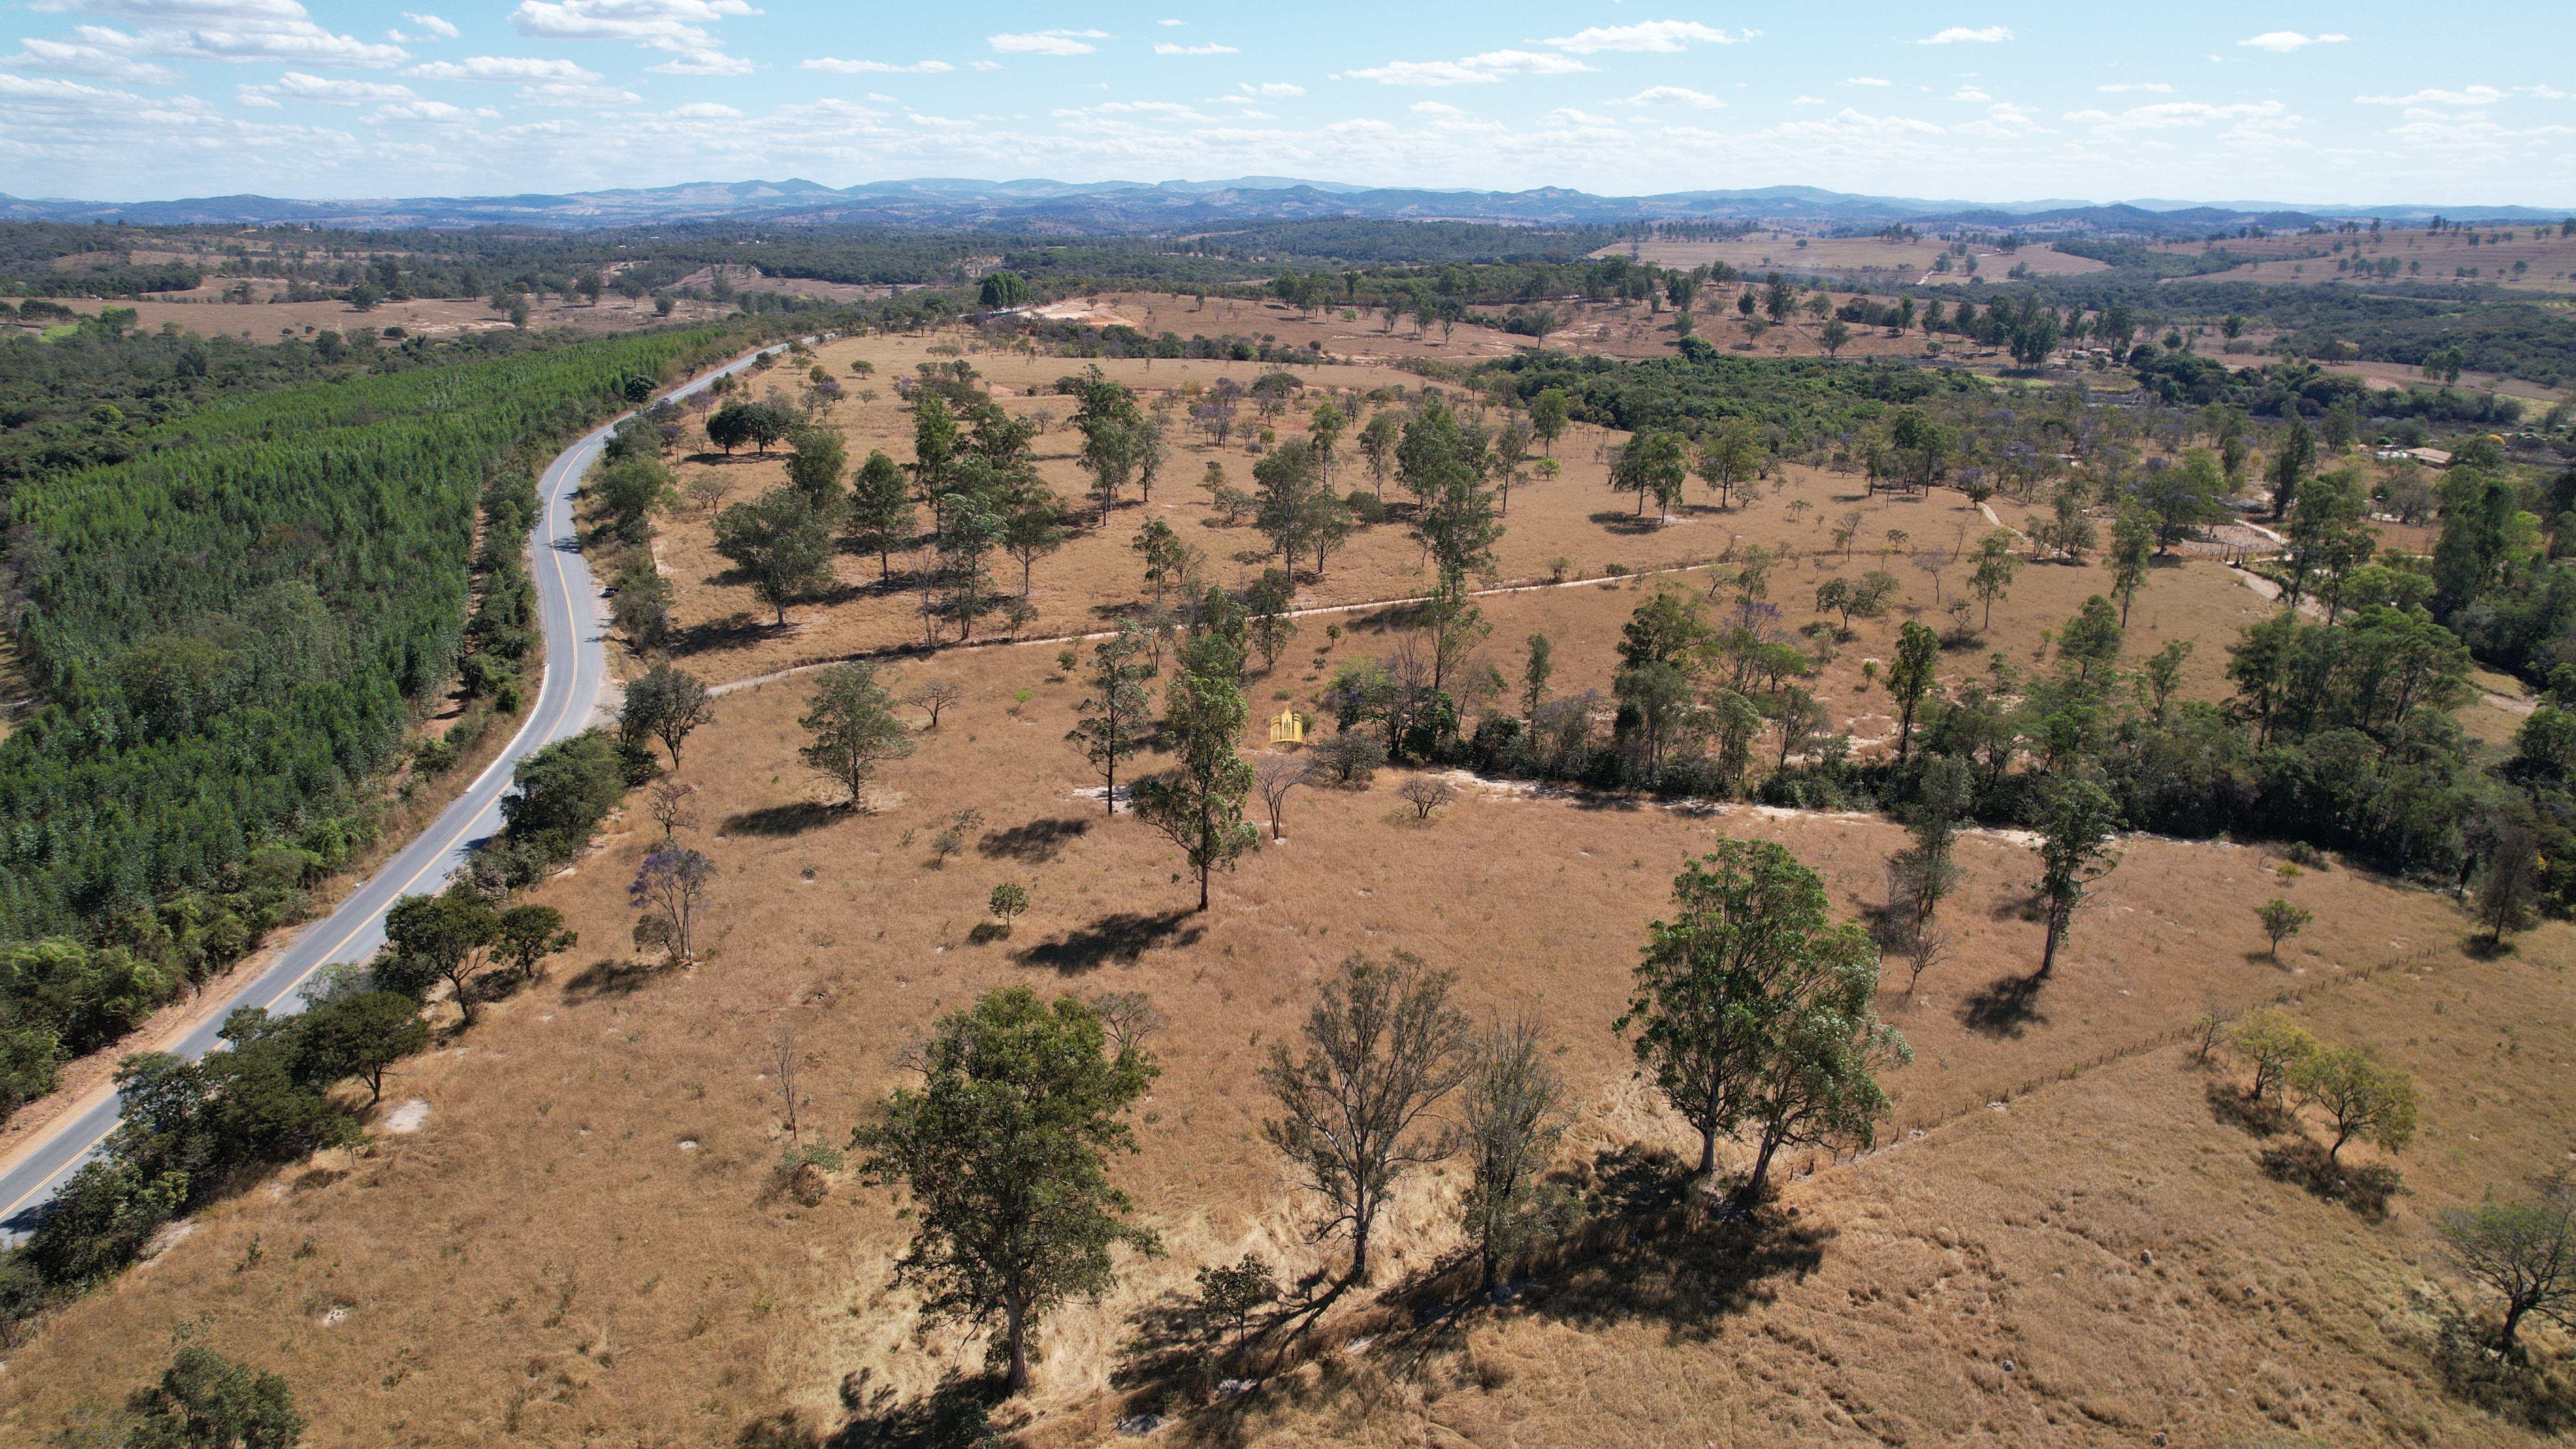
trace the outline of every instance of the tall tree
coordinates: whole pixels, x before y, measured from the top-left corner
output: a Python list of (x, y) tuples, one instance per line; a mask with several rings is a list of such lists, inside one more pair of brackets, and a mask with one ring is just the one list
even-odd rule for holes
[(1119, 632), (1096, 646), (1087, 695), (1077, 706), (1079, 721), (1066, 738), (1081, 744), (1090, 763), (1103, 774), (1108, 814), (1115, 814), (1115, 778), (1119, 762), (1132, 757), (1151, 734), (1150, 706), (1143, 683), (1153, 673), (1145, 658), (1148, 640), (1132, 621), (1122, 621)]
[(1562, 435), (1572, 415), (1572, 398), (1560, 388), (1546, 388), (1531, 399), (1528, 408), (1531, 430), (1540, 442), (1546, 455), (1552, 458), (1554, 444)]
[(874, 666), (864, 661), (853, 661), (821, 670), (809, 710), (798, 722), (811, 738), (798, 752), (808, 766), (847, 790), (850, 809), (862, 808), (867, 785), (884, 762), (910, 754), (913, 748), (912, 731), (893, 713), (893, 696), (878, 683)]
[(1749, 418), (1731, 418), (1721, 423), (1703, 439), (1696, 457), (1696, 470), (1701, 478), (1721, 493), (1720, 509), (1732, 507), (1732, 489), (1754, 479), (1762, 466), (1763, 452), (1760, 430)]
[(2525, 1317), (2534, 1314), (2568, 1329), (2576, 1329), (2576, 1174), (2562, 1165), (2534, 1179), (2527, 1197), (2447, 1211), (2438, 1227), (2451, 1259), (2461, 1272), (2504, 1296), (2507, 1303), (2497, 1347), (2518, 1362), (2525, 1352), (2516, 1335)]
[(910, 465), (918, 500), (934, 509), (934, 527), (938, 524), (936, 510), (939, 499), (948, 491), (950, 474), (964, 443), (956, 416), (944, 396), (936, 391), (924, 391), (914, 407), (915, 462)]
[(855, 477), (847, 514), (854, 540), (863, 551), (880, 552), (881, 579), (890, 579), (890, 554), (893, 548), (906, 545), (916, 524), (916, 508), (907, 491), (899, 466), (882, 450), (872, 450)]
[(648, 736), (660, 739), (669, 751), (673, 769), (678, 769), (682, 743), (698, 727), (713, 719), (713, 699), (699, 678), (664, 661), (627, 686), (620, 714), (621, 731), (634, 741)]
[(1525, 1017), (1506, 1025), (1498, 1021), (1482, 1033), (1472, 1048), (1473, 1068), (1463, 1086), (1464, 1147), (1469, 1158), (1469, 1182), (1461, 1201), (1463, 1225), (1479, 1256), (1483, 1287), (1490, 1289), (1503, 1265), (1537, 1239), (1563, 1204), (1543, 1176), (1572, 1122), (1567, 1085), (1542, 1048), (1537, 1023)]
[(2107, 560), (2112, 573), (2112, 587), (2120, 602), (2120, 625), (2125, 628), (2134, 593), (2148, 578), (2157, 537), (2154, 519), (2139, 508), (2122, 509), (2112, 527), (2112, 545)]
[(2039, 891), (2045, 929), (2043, 959), (2037, 977), (2049, 978), (2057, 952), (2091, 884), (2117, 865), (2119, 857), (2110, 847), (2118, 816), (2109, 795), (2091, 778), (2063, 772), (2045, 786), (2041, 802), (2040, 841), (2034, 848), (2042, 865)]
[(1635, 491), (1638, 496), (1637, 514), (1641, 517), (1649, 495), (1658, 503), (1659, 517), (1680, 500), (1687, 475), (1687, 454), (1681, 434), (1649, 429), (1636, 434), (1624, 448), (1612, 473), (1612, 485), (1617, 491)]
[[(1239, 855), (1258, 846), (1258, 829), (1243, 818), (1245, 801), (1252, 785), (1252, 771), (1237, 752), (1248, 711), (1240, 687), (1245, 654), (1239, 605), (1232, 620), (1192, 637), (1178, 654), (1174, 679), (1167, 685), (1164, 733), (1178, 758), (1177, 768), (1137, 783), (1130, 792), (1135, 813), (1180, 848), (1198, 881), (1200, 911), (1208, 910), (1210, 877), (1216, 869), (1232, 869)], [(1211, 588), (1211, 600), (1222, 596)]]
[(1069, 994), (1048, 1006), (1024, 985), (983, 994), (972, 1007), (943, 1017), (921, 1056), (922, 1084), (889, 1093), (877, 1121), (855, 1130), (851, 1145), (870, 1181), (905, 1184), (917, 1227), (895, 1277), (925, 1290), (927, 1316), (984, 1326), (1000, 1319), (1011, 1392), (1029, 1386), (1029, 1340), (1048, 1313), (1071, 1298), (1098, 1298), (1114, 1284), (1112, 1248), (1159, 1252), (1156, 1236), (1127, 1220), (1131, 1200), (1107, 1180), (1107, 1154), (1136, 1148), (1124, 1116), (1160, 1072), (1149, 1056), (1131, 1042), (1112, 1052), (1098, 1012)]
[(1918, 622), (1909, 620), (1901, 624), (1895, 658), (1887, 673), (1887, 687), (1898, 712), (1898, 767), (1901, 772), (1909, 758), (1913, 724), (1918, 711), (1934, 683), (1940, 648), (1937, 632)]
[(787, 606), (829, 586), (834, 580), (832, 560), (837, 551), (829, 528), (804, 495), (793, 488), (779, 488), (754, 501), (727, 507), (716, 519), (714, 548), (748, 574), (755, 597), (774, 608), (777, 624), (785, 625)]
[(1260, 1076), (1280, 1102), (1283, 1117), (1263, 1122), (1263, 1133), (1305, 1176), (1304, 1186), (1323, 1197), (1332, 1210), (1317, 1236), (1347, 1230), (1353, 1243), (1349, 1282), (1365, 1284), (1374, 1223), (1395, 1183), (1412, 1167), (1443, 1159), (1455, 1150), (1454, 1137), (1423, 1122), (1434, 1106), (1466, 1080), (1473, 1068), (1467, 1018), (1449, 1000), (1454, 974), (1432, 970), (1417, 957), (1399, 951), (1386, 965), (1353, 955), (1322, 986), (1302, 1028), (1302, 1053), (1276, 1041)]
[(1876, 986), (1876, 950), (1859, 922), (1834, 923), (1822, 879), (1777, 843), (1721, 839), (1712, 853), (1688, 864), (1674, 883), (1674, 916), (1653, 922), (1627, 1010), (1615, 1023), (1676, 1110), (1703, 1135), (1698, 1174), (1714, 1173), (1716, 1141), (1750, 1119), (1762, 1126), (1764, 1149), (1743, 1192), (1747, 1201), (1759, 1193), (1770, 1150), (1807, 1132), (1861, 1135), (1883, 1106), (1867, 1076), (1880, 1051), (1898, 1043), (1881, 1033), (1866, 1005)]
[(838, 519), (844, 504), (840, 483), (847, 464), (846, 449), (839, 434), (827, 428), (808, 426), (796, 430), (789, 438), (794, 450), (786, 465), (789, 485), (805, 497), (818, 516), (828, 520)]
[(2267, 470), (2267, 479), (2272, 487), (2272, 520), (2282, 520), (2294, 502), (2301, 483), (2314, 466), (2316, 453), (2313, 435), (2303, 418), (2294, 417)]

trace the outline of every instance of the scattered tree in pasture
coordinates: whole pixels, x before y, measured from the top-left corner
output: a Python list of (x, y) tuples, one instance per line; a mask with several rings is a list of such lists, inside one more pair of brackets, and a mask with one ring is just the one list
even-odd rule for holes
[(645, 857), (629, 887), (630, 904), (663, 927), (655, 935), (666, 944), (673, 960), (684, 962), (694, 960), (694, 927), (711, 894), (718, 870), (710, 859), (694, 850), (666, 845)]
[(1008, 932), (1015, 917), (1028, 909), (1030, 902), (1029, 895), (1025, 887), (1016, 883), (1005, 882), (994, 887), (988, 897), (988, 910), (1003, 923), (1004, 932)]
[(2285, 1094), (2295, 1070), (2319, 1049), (2313, 1036), (2276, 1007), (2261, 1007), (2247, 1013), (2228, 1033), (2229, 1046), (2253, 1068), (2254, 1076), (2246, 1096), (2257, 1103)]
[(912, 753), (912, 731), (893, 715), (891, 695), (877, 682), (874, 666), (861, 660), (826, 668), (817, 677), (818, 686), (809, 710), (798, 722), (811, 738), (799, 751), (801, 759), (816, 772), (840, 785), (848, 796), (848, 809), (863, 809), (867, 786), (882, 763)]
[(460, 1009), (462, 1024), (471, 1026), (475, 1015), (473, 981), (485, 965), (499, 932), (499, 915), (460, 881), (457, 887), (435, 896), (408, 896), (394, 903), (385, 916), (386, 949), (372, 972), (380, 986), (418, 999), (435, 981), (446, 980)]
[(2279, 944), (2285, 939), (2298, 934), (2314, 920), (2312, 912), (2277, 897), (2254, 910), (2269, 941), (2270, 957), (2277, 961)]
[(1426, 774), (1414, 774), (1396, 791), (1398, 798), (1414, 808), (1417, 820), (1427, 820), (1434, 810), (1454, 802), (1458, 795), (1455, 787), (1444, 779)]
[(1315, 770), (1311, 759), (1291, 755), (1267, 754), (1260, 758), (1254, 768), (1254, 783), (1266, 805), (1273, 841), (1284, 840), (1281, 824), (1285, 798), (1298, 785), (1311, 783)]
[(2053, 969), (2054, 959), (2091, 884), (2116, 866), (2120, 857), (2110, 849), (2118, 814), (2112, 800), (2098, 783), (2068, 773), (2047, 785), (2041, 800), (2040, 842), (2035, 848), (2043, 870), (2038, 886), (2046, 932), (2039, 978), (2047, 980)]
[[(1258, 845), (1258, 829), (1242, 818), (1244, 801), (1253, 784), (1253, 769), (1239, 757), (1238, 744), (1248, 711), (1239, 686), (1244, 659), (1240, 633), (1243, 620), (1237, 612), (1232, 636), (1215, 630), (1193, 637), (1181, 652), (1175, 676), (1167, 686), (1164, 733), (1178, 759), (1176, 768), (1133, 785), (1130, 797), (1137, 815), (1181, 849), (1199, 884), (1199, 911), (1208, 909), (1210, 877), (1218, 869), (1231, 870), (1239, 856)], [(1222, 598), (1221, 591), (1209, 590), (1210, 599)]]
[(713, 718), (713, 700), (702, 680), (664, 661), (627, 686), (620, 714), (621, 731), (631, 743), (648, 736), (660, 739), (670, 754), (673, 768), (678, 769), (682, 744), (693, 731)]
[(1572, 1123), (1569, 1088), (1541, 1046), (1537, 1023), (1525, 1017), (1508, 1024), (1494, 1023), (1471, 1046), (1472, 1066), (1461, 1090), (1462, 1144), (1469, 1160), (1469, 1184), (1461, 1200), (1462, 1225), (1479, 1256), (1482, 1286), (1490, 1289), (1502, 1267), (1564, 1222), (1570, 1203), (1543, 1176)]
[(1110, 1055), (1099, 1014), (1069, 994), (1046, 1006), (1024, 985), (993, 991), (941, 1020), (921, 1052), (922, 1085), (894, 1090), (883, 1102), (879, 1120), (855, 1130), (851, 1145), (869, 1182), (905, 1184), (916, 1228), (895, 1279), (924, 1291), (927, 1317), (982, 1326), (1000, 1320), (1009, 1391), (1022, 1392), (1029, 1384), (1029, 1341), (1048, 1313), (1070, 1299), (1096, 1299), (1114, 1285), (1113, 1247), (1159, 1253), (1158, 1239), (1127, 1220), (1130, 1200), (1107, 1180), (1105, 1156), (1136, 1148), (1124, 1115), (1159, 1073), (1151, 1059), (1132, 1045)]
[(948, 677), (936, 677), (925, 681), (908, 692), (903, 699), (905, 704), (927, 711), (929, 718), (925, 728), (934, 732), (939, 728), (942, 712), (964, 699), (966, 690), (962, 681)]
[(745, 572), (758, 599), (775, 610), (777, 624), (785, 625), (787, 607), (833, 584), (832, 560), (837, 550), (829, 528), (804, 495), (790, 487), (773, 490), (755, 501), (727, 507), (715, 520), (715, 550)]
[(1077, 704), (1078, 722), (1066, 737), (1083, 745), (1087, 759), (1103, 776), (1107, 813), (1115, 815), (1115, 777), (1119, 762), (1132, 757), (1151, 735), (1150, 705), (1143, 683), (1153, 672), (1145, 657), (1149, 640), (1133, 622), (1122, 622), (1119, 632), (1095, 647), (1087, 697)]
[(1899, 724), (1897, 765), (1901, 771), (1909, 758), (1915, 715), (1932, 689), (1940, 651), (1938, 635), (1932, 629), (1909, 619), (1900, 626), (1896, 655), (1887, 675), (1887, 688), (1895, 704)]
[[(307, 1422), (295, 1408), (290, 1384), (279, 1374), (255, 1370), (196, 1344), (183, 1344), (155, 1386), (135, 1396), (136, 1417), (122, 1442), (131, 1449), (296, 1449)], [(68, 1429), (60, 1443), (72, 1443), (74, 1431)]]
[(2576, 1174), (2562, 1166), (2532, 1180), (2528, 1196), (2509, 1201), (2489, 1201), (2471, 1209), (2453, 1209), (2443, 1215), (2438, 1230), (2458, 1271), (2505, 1297), (2504, 1316), (2497, 1342), (2498, 1350), (2519, 1361), (2524, 1352), (2517, 1333), (2523, 1320), (2532, 1314), (2576, 1331)]
[(901, 468), (883, 451), (873, 450), (854, 477), (846, 517), (854, 541), (861, 550), (880, 553), (881, 579), (890, 579), (890, 551), (908, 545), (917, 523), (916, 507), (903, 478)]
[(1401, 952), (1385, 965), (1354, 955), (1325, 983), (1302, 1028), (1303, 1055), (1275, 1042), (1261, 1077), (1279, 1101), (1283, 1116), (1263, 1123), (1264, 1136), (1304, 1174), (1303, 1186), (1325, 1198), (1333, 1214), (1317, 1227), (1318, 1238), (1346, 1230), (1352, 1240), (1350, 1283), (1368, 1282), (1370, 1238), (1379, 1212), (1397, 1180), (1413, 1167), (1444, 1159), (1456, 1149), (1453, 1133), (1432, 1129), (1424, 1120), (1436, 1104), (1468, 1079), (1474, 1068), (1468, 1019), (1450, 1001), (1453, 973), (1433, 971), (1417, 957)]
[(369, 1085), (371, 1109), (381, 1100), (385, 1072), (396, 1062), (421, 1050), (430, 1040), (427, 1025), (420, 1019), (420, 1003), (396, 991), (374, 990), (355, 992), (315, 1004), (302, 1017), (304, 1067), (316, 1083), (328, 1084), (353, 1077)]
[(2417, 1124), (2418, 1094), (2410, 1074), (2381, 1066), (2366, 1048), (2351, 1046), (2316, 1050), (2290, 1068), (2289, 1085), (2304, 1104), (2324, 1110), (2336, 1130), (2329, 1151), (2329, 1163), (2337, 1162), (2341, 1147), (2356, 1136), (2366, 1137), (2385, 1152), (2398, 1153), (2411, 1141)]
[(1248, 1335), (1251, 1312), (1279, 1298), (1280, 1291), (1273, 1268), (1257, 1254), (1247, 1253), (1237, 1264), (1200, 1267), (1193, 1278), (1198, 1288), (1196, 1307), (1203, 1318), (1219, 1327), (1219, 1349), (1229, 1346), (1239, 1352)]
[(578, 933), (565, 928), (562, 913), (552, 906), (525, 904), (501, 910), (498, 920), (497, 952), (527, 981), (538, 977), (538, 964), (546, 958), (575, 948), (579, 941)]

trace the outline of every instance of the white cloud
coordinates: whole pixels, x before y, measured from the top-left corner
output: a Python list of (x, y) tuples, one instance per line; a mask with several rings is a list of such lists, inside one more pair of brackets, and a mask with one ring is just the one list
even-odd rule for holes
[(1792, 101), (1792, 105), (1821, 105), (1830, 104), (1825, 99), (1801, 94)]
[(39, 8), (125, 20), (144, 27), (135, 35), (99, 25), (77, 28), (78, 44), (116, 55), (140, 55), (247, 63), (263, 61), (364, 68), (389, 66), (410, 58), (399, 46), (367, 42), (332, 32), (313, 21), (297, 0), (52, 0)]
[(746, 0), (523, 0), (509, 16), (510, 23), (524, 35), (559, 41), (624, 41), (668, 51), (708, 50), (716, 44), (713, 34), (704, 27), (723, 18), (757, 13)]
[(1661, 105), (1674, 105), (1699, 109), (1710, 109), (1724, 106), (1724, 101), (1712, 95), (1682, 87), (1666, 85), (1647, 88), (1634, 95), (1608, 102), (1608, 104), (1639, 107)]
[(2301, 119), (2287, 114), (2285, 106), (2277, 100), (2264, 102), (2221, 106), (2198, 102), (2166, 102), (2134, 107), (2116, 114), (2094, 109), (2067, 113), (2064, 120), (2090, 125), (2102, 133), (2204, 126), (2222, 122), (2238, 126), (2279, 127), (2299, 124)]
[(1594, 68), (1566, 56), (1513, 50), (1501, 50), (1468, 57), (1458, 61), (1412, 62), (1391, 62), (1386, 65), (1346, 72), (1351, 78), (1376, 81), (1383, 84), (1439, 86), (1495, 82), (1507, 74), (1559, 74), (1590, 71)]
[(408, 69), (404, 74), (424, 80), (511, 83), (596, 83), (603, 77), (569, 60), (528, 57), (475, 56), (459, 62), (429, 62)]
[(1996, 43), (2014, 39), (2014, 34), (2009, 27), (2000, 24), (1981, 28), (1950, 26), (1916, 42), (1925, 45), (1937, 45), (1964, 42)]
[(0, 60), (0, 65), (18, 69), (39, 70), (136, 84), (177, 85), (187, 80), (184, 74), (174, 69), (138, 60), (102, 46), (30, 37), (20, 40), (23, 53)]
[(432, 36), (443, 39), (457, 39), (461, 33), (456, 26), (434, 14), (403, 12), (405, 18)]
[(1156, 22), (1159, 26), (1170, 27), (1182, 27), (1188, 24), (1187, 20), (1177, 19), (1161, 19)]
[(1463, 117), (1469, 113), (1458, 107), (1434, 101), (1425, 100), (1411, 104), (1408, 108), (1412, 113), (1434, 116)]
[(1892, 85), (1891, 81), (1880, 78), (1865, 76), (1846, 77), (1845, 84), (1873, 87), (1888, 87)]
[(2329, 44), (2346, 42), (2350, 37), (2342, 34), (2321, 34), (2312, 37), (2298, 32), (2285, 30), (2264, 33), (2235, 43), (2241, 48), (2250, 47), (2281, 54), (2287, 54), (2313, 44)]
[(1268, 83), (1238, 83), (1236, 88), (1244, 97), (1282, 98), (1302, 96), (1306, 93), (1305, 88), (1291, 83), (1272, 82)]
[(1993, 99), (1972, 84), (1963, 87), (1948, 99), (1956, 101), (1976, 103), (1988, 103)]
[(2134, 91), (2160, 94), (2172, 92), (2172, 86), (2164, 83), (2115, 83), (2096, 86), (2097, 92), (2116, 94)]
[(745, 57), (732, 56), (715, 49), (685, 50), (672, 60), (646, 68), (649, 72), (681, 76), (729, 76), (749, 74), (756, 68), (754, 62)]
[(636, 103), (643, 98), (638, 94), (613, 86), (557, 81), (522, 86), (515, 96), (526, 104), (554, 107), (608, 108)]
[(2496, 103), (2506, 98), (2503, 91), (2484, 85), (2473, 85), (2463, 90), (2424, 89), (2402, 97), (2376, 96), (2356, 96), (2356, 103), (2410, 106), (2430, 103), (2454, 106), (2476, 106)]
[(994, 35), (988, 37), (988, 44), (997, 52), (1006, 53), (1068, 56), (1095, 52), (1096, 47), (1086, 42), (1111, 37), (1105, 32), (1094, 30), (1056, 30)]
[(1185, 46), (1169, 43), (1156, 43), (1153, 47), (1153, 52), (1158, 55), (1175, 56), (1200, 56), (1241, 53), (1237, 47), (1214, 43), (1192, 46)]
[(699, 102), (681, 106), (664, 113), (672, 117), (686, 119), (732, 119), (742, 117), (745, 113), (735, 108), (723, 104), (708, 102)]
[(265, 85), (240, 85), (238, 98), (246, 105), (276, 107), (285, 99), (344, 105), (394, 101), (415, 98), (415, 93), (403, 85), (326, 78), (291, 70), (284, 73), (277, 82)]
[(405, 122), (455, 124), (472, 119), (496, 119), (499, 112), (486, 108), (468, 109), (433, 100), (416, 100), (381, 107), (367, 118), (370, 122), (380, 124)]
[(978, 59), (969, 62), (970, 68), (979, 72), (989, 72), (998, 71), (1005, 68), (999, 63), (984, 59)]
[(1958, 124), (1952, 128), (1955, 132), (1998, 140), (2015, 139), (2054, 132), (2039, 124), (2035, 110), (2010, 103), (1996, 103), (1989, 106), (1985, 117)]
[(902, 65), (870, 60), (847, 60), (827, 57), (805, 59), (798, 64), (800, 69), (842, 74), (887, 73), (937, 74), (951, 72), (955, 67), (947, 62), (928, 60)]
[(1548, 39), (1545, 43), (1566, 51), (1583, 54), (1611, 51), (1679, 52), (1692, 43), (1731, 44), (1753, 39), (1762, 33), (1751, 29), (1734, 34), (1695, 22), (1666, 20), (1611, 27), (1590, 27), (1571, 36)]

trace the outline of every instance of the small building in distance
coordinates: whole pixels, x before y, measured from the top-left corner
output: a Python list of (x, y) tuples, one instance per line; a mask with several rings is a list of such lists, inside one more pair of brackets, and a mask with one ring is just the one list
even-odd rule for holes
[(2379, 449), (2375, 455), (2379, 461), (2394, 462), (2410, 460), (2435, 468), (2448, 468), (2453, 456), (2450, 452), (2430, 447), (2418, 447), (2410, 449)]

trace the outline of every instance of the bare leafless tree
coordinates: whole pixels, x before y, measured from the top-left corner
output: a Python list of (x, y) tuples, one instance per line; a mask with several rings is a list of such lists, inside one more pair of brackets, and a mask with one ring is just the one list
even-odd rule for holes
[(774, 1044), (775, 1066), (783, 1107), (785, 1126), (793, 1144), (801, 1145), (799, 1113), (800, 1100), (797, 1085), (799, 1057), (793, 1026), (785, 1026), (780, 1029)]
[(1138, 991), (1104, 992), (1090, 1003), (1109, 1035), (1114, 1052), (1123, 1053), (1132, 1048), (1140, 1050), (1148, 1037), (1169, 1025), (1168, 1018), (1152, 1006), (1146, 993)]
[(926, 729), (933, 731), (938, 729), (942, 710), (961, 701), (966, 691), (961, 681), (947, 678), (935, 678), (924, 682), (905, 696), (905, 703), (927, 710), (930, 717)]
[(1430, 775), (1416, 774), (1407, 780), (1396, 792), (1398, 797), (1415, 808), (1418, 820), (1428, 818), (1434, 809), (1453, 803), (1457, 795), (1455, 787), (1445, 780)]
[(1264, 1122), (1264, 1135), (1303, 1173), (1306, 1187), (1329, 1202), (1333, 1214), (1316, 1229), (1319, 1239), (1346, 1228), (1352, 1239), (1351, 1282), (1366, 1283), (1371, 1229), (1394, 1183), (1412, 1166), (1441, 1160), (1455, 1151), (1455, 1132), (1432, 1129), (1422, 1121), (1436, 1104), (1461, 1084), (1473, 1068), (1469, 1021), (1449, 1000), (1454, 973), (1432, 970), (1418, 957), (1400, 951), (1385, 965), (1354, 955), (1325, 984), (1303, 1027), (1303, 1057), (1276, 1042), (1261, 1077), (1280, 1102), (1285, 1117)]
[(662, 827), (667, 842), (680, 827), (694, 829), (701, 823), (692, 798), (695, 792), (694, 785), (684, 785), (674, 779), (666, 778), (657, 782), (648, 793), (647, 810), (651, 818)]
[(1255, 765), (1255, 784), (1268, 810), (1273, 841), (1282, 840), (1281, 817), (1285, 799), (1290, 791), (1298, 785), (1311, 783), (1313, 775), (1313, 760), (1302, 756), (1270, 753), (1259, 758)]
[(1912, 993), (1924, 973), (1949, 961), (1952, 953), (1952, 938), (1947, 931), (1925, 922), (1917, 924), (1911, 932), (1905, 953), (1910, 970), (1908, 993)]

